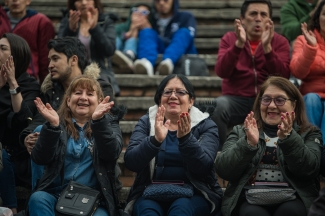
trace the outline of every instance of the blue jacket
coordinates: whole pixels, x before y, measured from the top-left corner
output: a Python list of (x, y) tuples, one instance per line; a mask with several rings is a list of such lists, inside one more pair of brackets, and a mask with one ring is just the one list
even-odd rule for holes
[[(205, 198), (211, 205), (211, 215), (216, 215), (220, 209), (220, 205), (223, 194), (222, 190), (217, 181), (213, 166), (214, 160), (217, 154), (219, 144), (218, 131), (217, 125), (211, 120), (208, 113), (202, 113), (197, 107), (192, 107), (190, 112), (191, 122), (191, 133), (183, 138), (179, 139), (179, 149), (184, 159), (184, 167), (186, 175), (190, 181), (195, 187)], [(153, 177), (155, 161), (155, 158), (160, 149), (150, 142), (150, 137), (154, 135), (154, 128), (155, 116), (157, 112), (158, 106), (149, 107), (149, 113), (140, 118), (131, 136), (129, 144), (124, 157), (126, 167), (137, 174), (136, 178), (129, 195), (125, 211), (131, 214), (135, 202), (142, 194), (146, 186), (150, 184)]]

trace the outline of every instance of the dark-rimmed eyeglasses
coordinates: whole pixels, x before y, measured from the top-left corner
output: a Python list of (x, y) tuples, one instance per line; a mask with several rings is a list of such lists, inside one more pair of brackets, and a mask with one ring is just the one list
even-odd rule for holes
[(150, 11), (148, 10), (141, 10), (136, 7), (134, 7), (130, 10), (132, 10), (132, 13), (138, 13), (144, 16), (146, 16), (150, 14)]
[(273, 103), (274, 102), (276, 106), (283, 106), (286, 102), (288, 100), (294, 101), (291, 99), (290, 99), (282, 97), (278, 97), (274, 98), (266, 96), (262, 97), (260, 99), (261, 104), (265, 106), (269, 106), (273, 99)]
[(184, 96), (189, 93), (187, 92), (189, 91), (183, 90), (175, 90), (167, 89), (162, 92), (162, 96), (166, 97), (170, 97), (174, 91), (175, 95), (175, 96), (180, 97)]

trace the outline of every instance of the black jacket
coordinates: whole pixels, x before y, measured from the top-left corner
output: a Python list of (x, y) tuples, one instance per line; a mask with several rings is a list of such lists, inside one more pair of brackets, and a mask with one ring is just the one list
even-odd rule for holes
[(21, 105), (21, 109), (19, 112), (15, 113), (12, 108), (11, 100), (11, 96), (9, 92), (9, 85), (7, 84), (3, 86), (0, 90), (0, 141), (5, 149), (13, 156), (25, 149), (20, 146), (18, 137), (20, 132), (29, 124), (37, 110), (34, 101), (36, 97), (39, 97), (40, 93), (40, 86), (37, 81), (26, 72), (18, 76), (17, 82), (20, 87), (23, 100)]
[[(217, 126), (210, 118), (208, 113), (204, 113), (194, 106), (190, 110), (191, 122), (191, 133), (180, 139), (179, 140), (179, 149), (184, 159), (184, 167), (186, 175), (192, 184), (205, 198), (211, 205), (211, 215), (216, 215), (220, 213), (221, 200), (223, 196), (222, 190), (217, 181), (213, 164), (219, 147), (218, 130)], [(132, 134), (124, 158), (126, 167), (137, 174), (136, 178), (129, 195), (125, 211), (131, 215), (134, 203), (143, 193), (146, 186), (150, 184), (153, 177), (155, 161), (155, 157), (161, 149), (152, 143), (150, 137), (154, 135), (154, 128), (155, 118), (158, 107), (154, 106), (149, 109), (149, 113), (141, 117)]]
[[(106, 205), (111, 216), (117, 215), (117, 201), (115, 181), (115, 170), (116, 162), (122, 149), (122, 136), (119, 124), (119, 117), (115, 115), (106, 114), (105, 117), (97, 121), (91, 121), (92, 135), (94, 139), (93, 156), (93, 166), (95, 170)], [(62, 123), (57, 127), (52, 127), (49, 123), (45, 123), (42, 128), (39, 139), (38, 139), (36, 144), (32, 151), (31, 158), (37, 164), (45, 166), (44, 173), (37, 186), (35, 191), (43, 191), (47, 189), (60, 173), (65, 161), (65, 155), (68, 135), (64, 125)]]

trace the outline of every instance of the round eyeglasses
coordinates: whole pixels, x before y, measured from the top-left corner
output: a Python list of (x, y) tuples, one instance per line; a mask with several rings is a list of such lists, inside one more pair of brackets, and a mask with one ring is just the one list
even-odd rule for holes
[(291, 99), (280, 97), (273, 98), (266, 96), (263, 97), (261, 97), (260, 100), (261, 104), (265, 106), (269, 106), (273, 99), (273, 103), (274, 102), (276, 106), (283, 106), (286, 102), (288, 100), (294, 101)]
[(162, 92), (162, 96), (166, 97), (170, 97), (171, 96), (173, 92), (175, 92), (175, 96), (180, 97), (184, 96), (189, 93), (187, 92), (189, 91), (183, 90), (173, 90), (167, 89)]

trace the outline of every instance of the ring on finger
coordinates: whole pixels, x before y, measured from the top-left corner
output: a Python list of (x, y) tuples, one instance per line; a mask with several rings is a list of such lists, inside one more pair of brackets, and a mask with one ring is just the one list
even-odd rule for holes
[(248, 131), (250, 129), (245, 127), (243, 129), (244, 131)]

